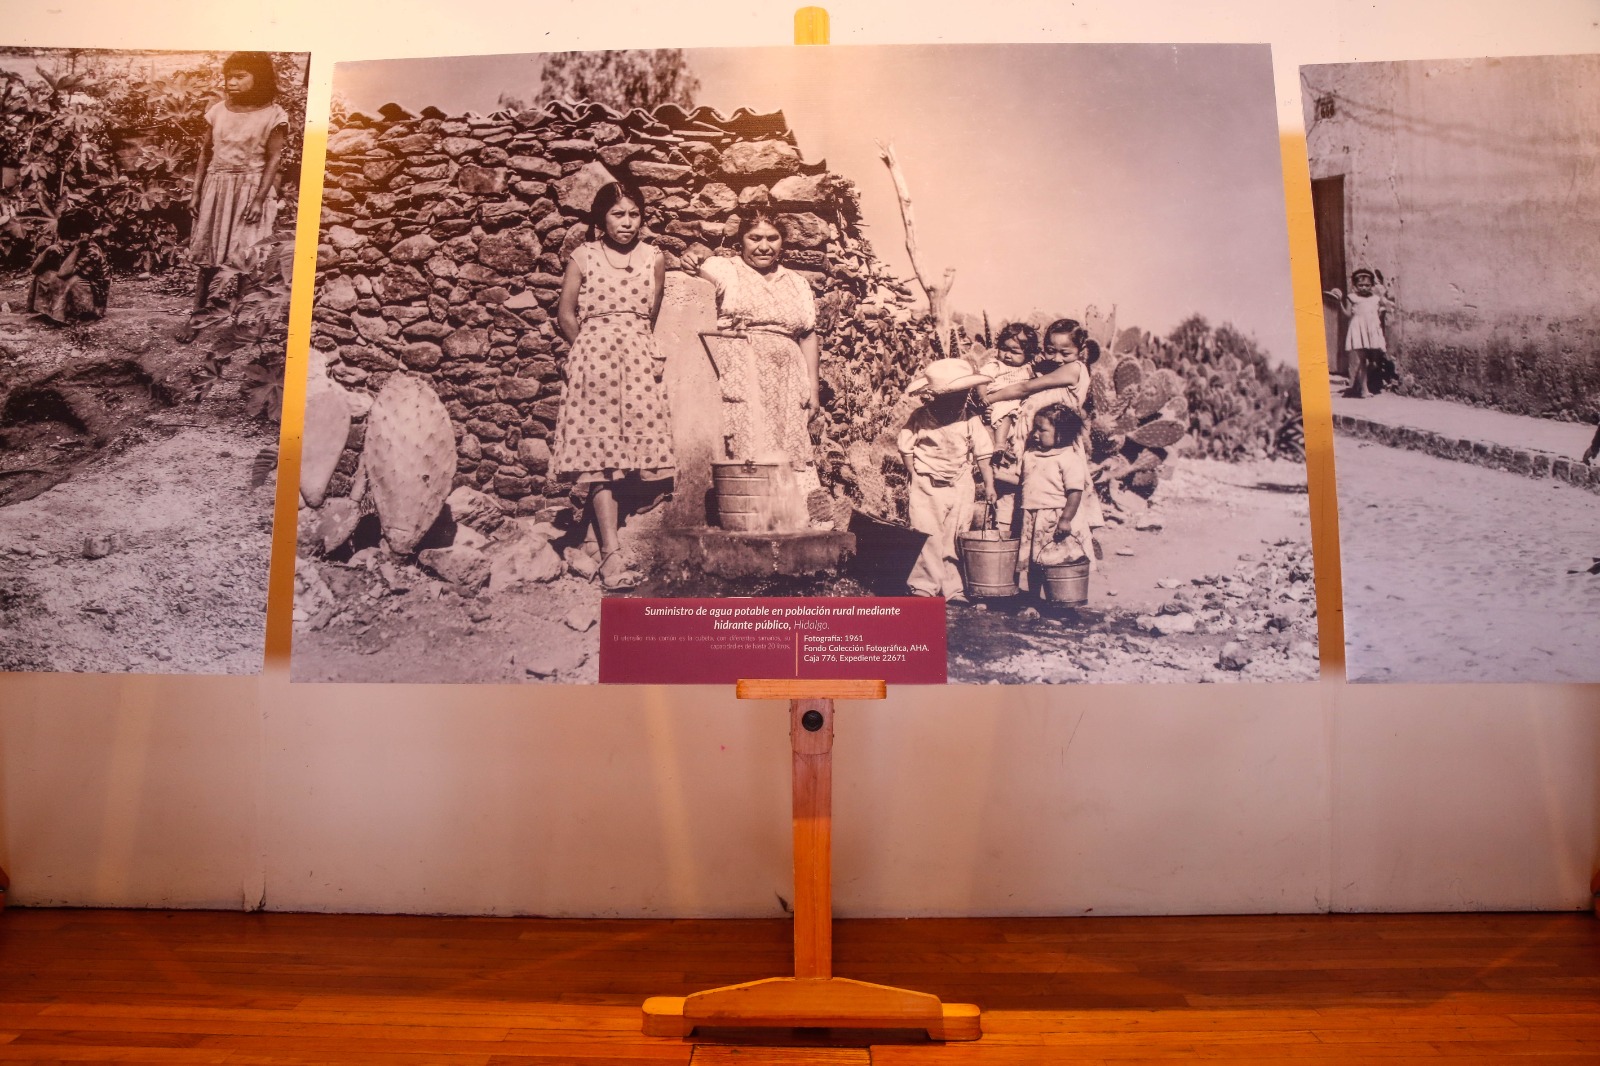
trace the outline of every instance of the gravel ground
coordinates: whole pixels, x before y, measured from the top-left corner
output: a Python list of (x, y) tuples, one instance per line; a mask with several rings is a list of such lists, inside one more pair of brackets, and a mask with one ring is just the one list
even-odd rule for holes
[(1600, 551), (1596, 539), (1600, 497), (1551, 479), (1537, 479), (1340, 437), (1335, 437), (1348, 676), (1355, 681), (1438, 682), (1589, 682), (1600, 680), (1600, 666), (1591, 644), (1600, 612), (1600, 577), (1588, 572)]

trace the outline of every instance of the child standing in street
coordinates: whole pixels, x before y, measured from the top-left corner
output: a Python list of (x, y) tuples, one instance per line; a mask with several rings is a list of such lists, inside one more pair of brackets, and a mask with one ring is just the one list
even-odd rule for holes
[(1381, 390), (1384, 383), (1392, 377), (1392, 366), (1388, 360), (1384, 324), (1393, 306), (1386, 294), (1375, 291), (1377, 277), (1374, 271), (1363, 267), (1351, 274), (1352, 292), (1347, 296), (1335, 288), (1325, 294), (1334, 297), (1350, 320), (1346, 337), (1346, 349), (1352, 360), (1349, 370), (1351, 383), (1346, 395), (1361, 398)]
[(1068, 404), (1055, 403), (1036, 412), (1023, 459), (1021, 497), (1022, 515), (1017, 584), (1025, 590), (1037, 584), (1033, 571), (1035, 567), (1087, 559), (1092, 571), (1094, 560), (1088, 508), (1084, 506), (1085, 496), (1092, 496), (1089, 473), (1083, 450), (1077, 446), (1085, 431), (1082, 417)]
[(928, 535), (907, 583), (913, 596), (944, 596), (949, 602), (966, 603), (957, 562), (955, 537), (970, 528), (975, 508), (974, 465), (982, 480), (985, 501), (994, 497), (994, 484), (990, 458), (995, 448), (990, 432), (970, 406), (970, 389), (990, 382), (961, 358), (934, 360), (908, 387), (907, 393), (921, 397), (923, 405), (911, 413), (897, 440), (909, 477), (909, 518), (912, 528)]
[(226, 99), (213, 105), (204, 113), (209, 129), (202, 144), (189, 208), (195, 220), (190, 242), (190, 257), (198, 269), (193, 314), (178, 336), (184, 344), (194, 339), (197, 326), (194, 317), (206, 309), (213, 283), (222, 269), (249, 270), (246, 252), (272, 234), (276, 222), (278, 170), (287, 142), (288, 114), (276, 101), (277, 87), (271, 55), (260, 52), (237, 52), (226, 57), (222, 69)]

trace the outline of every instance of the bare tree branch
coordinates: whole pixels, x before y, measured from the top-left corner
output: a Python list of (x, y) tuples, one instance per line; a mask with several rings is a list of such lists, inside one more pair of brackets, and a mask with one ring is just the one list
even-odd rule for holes
[(948, 295), (953, 283), (956, 271), (953, 267), (945, 270), (942, 282), (935, 284), (929, 282), (922, 268), (918, 254), (913, 205), (908, 185), (895, 155), (892, 144), (876, 141), (880, 157), (887, 167), (896, 190), (905, 232), (905, 245), (913, 272), (927, 299), (930, 313), (942, 333), (948, 324)]

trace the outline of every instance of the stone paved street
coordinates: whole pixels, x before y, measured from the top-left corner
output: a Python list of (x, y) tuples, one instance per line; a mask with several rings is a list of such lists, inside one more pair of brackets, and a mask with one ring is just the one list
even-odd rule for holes
[(1600, 550), (1600, 496), (1549, 478), (1537, 479), (1335, 434), (1348, 677), (1355, 681), (1600, 681), (1600, 576), (1585, 572)]

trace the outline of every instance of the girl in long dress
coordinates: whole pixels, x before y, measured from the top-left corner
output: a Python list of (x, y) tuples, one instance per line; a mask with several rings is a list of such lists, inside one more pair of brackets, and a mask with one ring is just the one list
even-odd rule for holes
[(571, 345), (565, 368), (566, 385), (556, 427), (551, 474), (587, 492), (586, 510), (602, 555), (599, 577), (607, 589), (629, 588), (641, 579), (619, 552), (616, 484), (629, 477), (652, 482), (675, 477), (676, 465), (669, 408), (663, 380), (665, 359), (652, 334), (664, 293), (665, 260), (658, 248), (644, 240), (643, 198), (637, 191), (617, 182), (598, 190), (591, 211), (591, 240), (575, 249), (566, 269), (558, 311), (558, 324)]
[(193, 314), (178, 338), (187, 343), (197, 332), (194, 317), (205, 310), (214, 281), (222, 269), (249, 270), (247, 254), (252, 247), (272, 234), (276, 222), (278, 169), (287, 142), (288, 114), (276, 101), (277, 89), (271, 55), (259, 52), (236, 52), (227, 57), (222, 68), (226, 99), (210, 106), (205, 115), (209, 128), (200, 150), (190, 208), (195, 219), (188, 254), (198, 268)]

